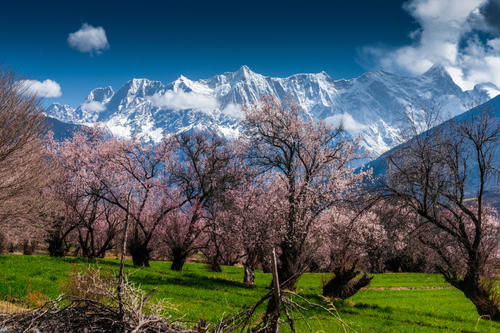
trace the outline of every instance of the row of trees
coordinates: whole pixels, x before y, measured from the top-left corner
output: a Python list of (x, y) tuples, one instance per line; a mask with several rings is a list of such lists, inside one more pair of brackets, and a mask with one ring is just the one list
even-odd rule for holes
[[(408, 270), (435, 269), (442, 273), (449, 282), (463, 292), (476, 306), (479, 314), (498, 320), (499, 314), (494, 289), (486, 283), (495, 278), (499, 256), (499, 220), (496, 212), (484, 202), (485, 187), (495, 175), (499, 135), (499, 124), (484, 112), (478, 118), (459, 124), (448, 124), (443, 130), (426, 132), (408, 141), (402, 148), (386, 155), (389, 166), (388, 176), (374, 181), (369, 170), (354, 170), (352, 166), (357, 156), (357, 142), (349, 139), (343, 130), (312, 120), (294, 101), (263, 98), (261, 103), (247, 108), (241, 138), (230, 142), (213, 133), (185, 133), (165, 137), (160, 144), (146, 144), (137, 140), (118, 140), (95, 128), (76, 133), (72, 138), (59, 142), (50, 139), (42, 140), (43, 121), (36, 101), (20, 93), (11, 76), (6, 75), (0, 81), (6, 92), (0, 91), (2, 125), (0, 167), (2, 182), (9, 191), (3, 191), (0, 203), (3, 216), (2, 229), (12, 231), (16, 227), (47, 242), (50, 255), (63, 256), (69, 251), (90, 258), (102, 257), (125, 240), (127, 250), (136, 266), (148, 266), (151, 258), (168, 256), (172, 261), (172, 269), (181, 270), (187, 259), (195, 253), (203, 253), (213, 270), (220, 270), (220, 265), (243, 263), (245, 284), (253, 284), (255, 268), (269, 269), (272, 249), (278, 254), (278, 275), (283, 287), (294, 291), (300, 275), (309, 270), (332, 272), (334, 277), (324, 285), (324, 295), (347, 298), (371, 281), (367, 275), (357, 278), (360, 272), (403, 269)], [(267, 313), (275, 313), (277, 305), (270, 301)], [(479, 183), (471, 185), (469, 179), (474, 173)], [(471, 193), (477, 200), (468, 202)], [(8, 117), (9, 113), (23, 117)]]
[[(147, 266), (152, 253), (164, 249), (172, 260), (172, 268), (179, 271), (189, 256), (200, 251), (205, 254), (214, 270), (218, 270), (220, 264), (244, 263), (250, 277), (257, 263), (266, 265), (271, 248), (279, 248), (282, 281), (290, 279), (290, 288), (294, 287), (299, 275), (307, 269), (316, 253), (317, 239), (326, 232), (332, 233), (330, 226), (356, 220), (353, 191), (362, 192), (361, 182), (368, 172), (355, 173), (347, 164), (354, 158), (354, 144), (342, 138), (341, 129), (333, 132), (323, 124), (318, 125), (305, 118), (296, 104), (285, 105), (270, 99), (262, 103), (263, 110), (256, 110), (248, 116), (249, 130), (246, 140), (229, 142), (212, 133), (185, 133), (165, 138), (159, 145), (149, 145), (136, 141), (125, 141), (107, 137), (99, 129), (90, 129), (62, 142), (50, 141), (48, 145), (52, 167), (58, 170), (45, 189), (45, 196), (53, 201), (53, 210), (48, 219), (49, 241), (54, 254), (63, 254), (67, 240), (77, 245), (77, 252), (86, 257), (100, 257), (113, 248), (126, 220), (131, 222), (128, 250), (136, 266)], [(284, 122), (278, 126), (273, 123), (277, 120)], [(259, 132), (251, 133), (252, 127)]]

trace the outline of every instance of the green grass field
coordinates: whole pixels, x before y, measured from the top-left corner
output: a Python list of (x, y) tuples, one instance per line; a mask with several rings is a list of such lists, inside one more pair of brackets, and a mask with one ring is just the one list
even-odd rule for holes
[[(399, 273), (395, 274), (375, 274), (370, 286), (344, 302), (334, 302), (341, 317), (352, 329), (359, 332), (500, 332), (500, 324), (480, 319), (476, 313), (473, 305), (457, 289), (450, 289), (440, 275), (430, 274)], [(252, 305), (267, 292), (271, 276), (257, 271), (255, 287), (245, 287), (242, 283), (243, 272), (241, 268), (233, 267), (223, 267), (223, 273), (211, 273), (204, 264), (186, 264), (184, 271), (180, 273), (171, 271), (167, 262), (152, 262), (150, 268), (134, 269), (129, 262), (126, 269), (131, 279), (147, 292), (153, 288), (158, 288), (153, 299), (166, 298), (173, 306), (170, 315), (192, 326), (200, 318), (204, 318), (213, 323), (229, 314), (238, 312)], [(0, 255), (0, 300), (9, 300), (20, 304), (31, 305), (29, 295), (38, 292), (49, 298), (54, 298), (58, 296), (73, 270), (82, 270), (88, 265), (85, 260), (74, 258), (57, 259), (43, 256)], [(304, 313), (313, 332), (345, 332), (339, 322), (320, 309), (311, 309)], [(298, 293), (314, 302), (326, 305), (320, 296), (322, 274), (309, 273), (302, 277), (298, 285)], [(118, 261), (105, 259), (97, 262), (105, 270), (118, 270)], [(308, 332), (307, 324), (303, 319), (296, 323), (300, 332)]]

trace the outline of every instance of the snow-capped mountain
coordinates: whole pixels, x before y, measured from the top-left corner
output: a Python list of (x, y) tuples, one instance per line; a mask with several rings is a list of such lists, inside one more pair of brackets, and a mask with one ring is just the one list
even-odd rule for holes
[(239, 133), (239, 122), (242, 116), (241, 106), (257, 103), (262, 95), (269, 95), (282, 99), (291, 95), (311, 117), (336, 125), (342, 121), (346, 130), (353, 136), (361, 135), (363, 146), (375, 156), (380, 154), (399, 143), (399, 129), (409, 109), (413, 109), (415, 115), (423, 117), (423, 110), (440, 109), (445, 118), (450, 118), (486, 101), (498, 94), (500, 89), (489, 83), (479, 85), (469, 91), (462, 91), (442, 66), (435, 66), (422, 75), (415, 77), (404, 77), (382, 71), (366, 73), (359, 77), (348, 80), (334, 80), (325, 72), (313, 74), (297, 74), (284, 78), (267, 77), (251, 71), (247, 66), (242, 66), (239, 70), (218, 75), (208, 79), (193, 81), (181, 75), (176, 81), (166, 84), (146, 79), (131, 79), (115, 93), (111, 87), (94, 89), (76, 110), (67, 105), (53, 104), (46, 111), (47, 115), (63, 121), (78, 124), (90, 124), (99, 123), (108, 128), (116, 136), (129, 137), (133, 135), (147, 139), (160, 140), (163, 134), (175, 133), (192, 129), (215, 129), (225, 136), (234, 137)]
[[(488, 116), (493, 124), (491, 127), (500, 125), (500, 95), (485, 103), (475, 107), (449, 120), (459, 124), (463, 124), (472, 123), (480, 119), (481, 113), (485, 112)], [(383, 178), (387, 175), (388, 169), (388, 156), (405, 147), (407, 143), (402, 143), (388, 151), (366, 165), (366, 167), (371, 168), (375, 179), (379, 177)], [(466, 190), (470, 195), (474, 195), (478, 188), (479, 184), (479, 176), (477, 172), (477, 165), (473, 152), (466, 161), (469, 166), (469, 172), (466, 179)], [(495, 206), (500, 212), (500, 175), (489, 179), (485, 186), (488, 202)], [(429, 131), (440, 133), (444, 131), (448, 131), (447, 126), (448, 121), (429, 129)], [(498, 155), (499, 147), (497, 147), (497, 152), (494, 156), (492, 161), (494, 169), (500, 169), (500, 156)], [(424, 131), (421, 135), (425, 135)]]

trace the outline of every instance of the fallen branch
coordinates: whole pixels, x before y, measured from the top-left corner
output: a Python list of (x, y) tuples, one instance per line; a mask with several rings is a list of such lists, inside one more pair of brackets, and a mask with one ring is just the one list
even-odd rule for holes
[(123, 318), (118, 307), (112, 307), (96, 301), (68, 296), (65, 296), (49, 302), (40, 308), (34, 311), (3, 316), (0, 316), (0, 328), (8, 332), (25, 332), (38, 331), (43, 333), (61, 332), (59, 333), (74, 332), (81, 332), (85, 331), (98, 333), (111, 332), (139, 332), (150, 333), (162, 331), (167, 333), (174, 332), (195, 332), (175, 325), (167, 318), (162, 318), (152, 315), (150, 316), (146, 315), (136, 316), (135, 314), (125, 312)]

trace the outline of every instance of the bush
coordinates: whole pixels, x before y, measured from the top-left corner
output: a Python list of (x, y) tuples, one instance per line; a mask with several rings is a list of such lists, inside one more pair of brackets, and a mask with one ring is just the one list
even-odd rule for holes
[[(80, 272), (73, 270), (72, 274), (66, 285), (62, 288), (67, 296), (94, 301), (114, 307), (118, 307), (117, 279), (111, 271), (103, 271), (98, 267), (94, 267), (88, 266), (84, 272)], [(146, 299), (150, 298), (138, 287), (125, 276), (122, 287), (122, 298), (124, 311), (132, 316), (141, 316), (143, 311), (149, 314), (160, 315), (165, 314), (167, 309), (172, 307), (166, 301), (161, 300), (157, 303), (148, 303)]]

